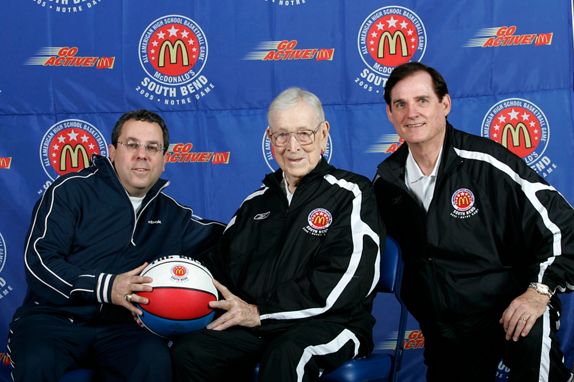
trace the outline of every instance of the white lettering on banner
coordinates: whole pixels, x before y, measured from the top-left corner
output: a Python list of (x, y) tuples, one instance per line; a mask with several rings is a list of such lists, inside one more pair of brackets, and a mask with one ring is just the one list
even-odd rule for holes
[(82, 12), (86, 9), (90, 9), (95, 6), (99, 4), (102, 0), (33, 0), (32, 2), (41, 7), (49, 9), (62, 14), (66, 14)]

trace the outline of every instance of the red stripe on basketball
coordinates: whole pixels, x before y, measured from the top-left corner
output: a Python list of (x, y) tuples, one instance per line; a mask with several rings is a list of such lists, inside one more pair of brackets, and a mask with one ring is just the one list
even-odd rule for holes
[(208, 314), (213, 310), (208, 306), (208, 302), (216, 300), (213, 294), (191, 289), (177, 288), (167, 288), (155, 287), (152, 292), (139, 292), (138, 295), (148, 298), (149, 303), (145, 305), (139, 305), (142, 309), (160, 317), (181, 320), (198, 318)]

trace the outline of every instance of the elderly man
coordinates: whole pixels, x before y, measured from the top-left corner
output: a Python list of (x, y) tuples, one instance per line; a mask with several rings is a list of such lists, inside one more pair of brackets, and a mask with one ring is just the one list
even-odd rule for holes
[(414, 62), (395, 67), (385, 86), (386, 115), (406, 143), (379, 166), (375, 186), (382, 216), (391, 234), (402, 247), (405, 264), (402, 294), (407, 307), (420, 323), (425, 339), (425, 359), (428, 381), (494, 381), (501, 356), (510, 368), (510, 381), (570, 381), (570, 371), (564, 366), (557, 336), (560, 302), (554, 292), (572, 289), (574, 284), (574, 213), (567, 201), (519, 158), (498, 143), (454, 129), (446, 120), (452, 106), (445, 80), (437, 71), (423, 64)]
[(376, 210), (375, 199), (369, 180), (362, 176), (334, 168), (322, 158), (328, 140), (329, 128), (319, 99), (313, 94), (298, 88), (290, 88), (281, 93), (269, 106), (267, 135), (274, 146), (275, 157), (281, 169), (265, 176), (263, 187), (247, 197), (226, 228), (219, 250), (207, 263), (217, 280), (216, 285), (224, 299), (210, 304), (214, 308), (220, 309), (222, 314), (203, 331), (190, 334), (176, 341), (173, 348), (174, 376), (177, 381), (251, 381), (255, 363), (260, 362), (259, 380), (264, 381), (316, 381), (323, 370), (330, 370), (355, 356), (368, 354), (372, 348), (372, 329), (374, 320), (370, 312), (378, 275), (377, 269), (381, 228)]
[(171, 382), (171, 366), (169, 349), (162, 339), (139, 327), (131, 315), (142, 313), (134, 304), (144, 304), (149, 301), (133, 292), (150, 291), (151, 278), (138, 276), (147, 263), (163, 255), (181, 254), (198, 257), (212, 248), (223, 230), (223, 225), (199, 220), (194, 217), (191, 209), (180, 205), (164, 193), (167, 181), (160, 179), (169, 142), (167, 126), (160, 116), (147, 110), (138, 110), (123, 114), (113, 128), (109, 159), (98, 156), (93, 159), (93, 165), (77, 173), (65, 175), (54, 182), (35, 207), (26, 246), (25, 259), (28, 290), (24, 303), (16, 312), (10, 327), (9, 348), (14, 365), (13, 380), (17, 382), (58, 381), (67, 369), (87, 365), (94, 367), (99, 381)]

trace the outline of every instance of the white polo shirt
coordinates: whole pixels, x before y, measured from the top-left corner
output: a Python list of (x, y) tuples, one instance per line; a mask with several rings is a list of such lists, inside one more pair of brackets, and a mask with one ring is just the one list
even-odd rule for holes
[(416, 162), (410, 150), (406, 161), (405, 178), (405, 183), (408, 189), (412, 191), (427, 211), (432, 200), (436, 183), (437, 174), (441, 159), (442, 149), (441, 149), (431, 175), (425, 176)]

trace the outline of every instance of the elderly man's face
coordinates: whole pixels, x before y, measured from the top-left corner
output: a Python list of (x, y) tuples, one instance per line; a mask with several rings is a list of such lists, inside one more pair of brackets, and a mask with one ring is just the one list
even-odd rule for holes
[(329, 130), (329, 122), (320, 120), (314, 108), (303, 101), (299, 101), (298, 103), (284, 110), (276, 110), (270, 113), (268, 134), (274, 146), (275, 157), (284, 174), (292, 192), (301, 179), (315, 168), (319, 162), (323, 153), (326, 149)]

